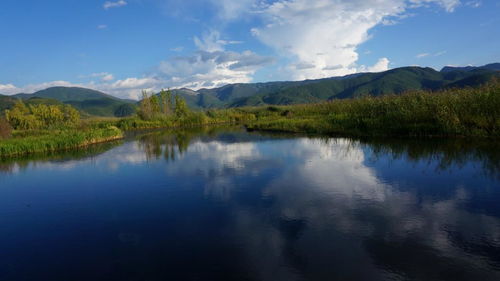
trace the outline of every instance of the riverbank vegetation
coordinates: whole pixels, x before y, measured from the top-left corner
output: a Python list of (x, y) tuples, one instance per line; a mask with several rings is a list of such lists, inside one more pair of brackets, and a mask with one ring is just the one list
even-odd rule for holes
[(91, 144), (99, 143), (122, 138), (123, 134), (121, 130), (114, 126), (110, 126), (95, 128), (81, 125), (79, 112), (70, 105), (50, 105), (40, 104), (27, 106), (19, 99), (11, 109), (5, 111), (5, 118), (0, 119), (0, 156), (5, 157), (29, 154), (51, 152), (72, 149), (87, 146)]
[(26, 106), (22, 101), (18, 101), (13, 108), (5, 111), (5, 118), (0, 118), (0, 156), (16, 155), (68, 149), (105, 141), (123, 138), (123, 131), (139, 129), (192, 127), (211, 125), (232, 124), (243, 124), (250, 130), (275, 131), (334, 135), (343, 136), (387, 136), (410, 137), (436, 136), (471, 137), (500, 137), (500, 80), (494, 80), (477, 88), (448, 89), (435, 92), (415, 91), (399, 95), (387, 95), (378, 97), (366, 96), (353, 99), (335, 100), (314, 104), (279, 106), (248, 107), (194, 111), (190, 110), (182, 98), (167, 91), (162, 91), (157, 96), (144, 92), (136, 114), (130, 118), (81, 119), (77, 110), (68, 105), (47, 105), (43, 104)]
[(299, 132), (353, 136), (452, 136), (475, 137), (500, 137), (500, 81), (495, 80), (477, 88), (449, 89), (436, 92), (414, 91), (399, 95), (388, 95), (380, 97), (372, 97), (368, 96), (356, 99), (336, 100), (324, 103), (292, 106), (268, 107), (276, 112), (273, 118), (267, 118), (261, 119), (248, 125), (249, 129), (295, 132)]
[(4, 157), (9, 156), (13, 156), (29, 154), (52, 152), (84, 147), (93, 144), (105, 142), (120, 139), (123, 137), (123, 133), (117, 127), (109, 127), (105, 129), (79, 130), (58, 130), (27, 132), (20, 132), (9, 139), (0, 141), (0, 156)]

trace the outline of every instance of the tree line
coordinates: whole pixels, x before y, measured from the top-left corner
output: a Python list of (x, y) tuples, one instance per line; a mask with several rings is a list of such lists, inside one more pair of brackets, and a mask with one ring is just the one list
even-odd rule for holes
[(161, 119), (167, 117), (173, 116), (179, 118), (185, 117), (189, 114), (189, 110), (187, 105), (184, 99), (178, 95), (173, 95), (171, 91), (169, 90), (166, 91), (162, 89), (158, 95), (150, 94), (146, 91), (142, 91), (142, 99), (140, 103), (139, 108), (138, 114), (141, 119), (146, 120)]

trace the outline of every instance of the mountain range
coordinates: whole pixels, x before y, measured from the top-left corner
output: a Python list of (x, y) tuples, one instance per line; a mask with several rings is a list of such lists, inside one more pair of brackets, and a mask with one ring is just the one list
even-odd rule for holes
[[(224, 108), (244, 106), (297, 104), (319, 102), (328, 100), (360, 97), (368, 95), (377, 96), (387, 94), (398, 94), (411, 90), (437, 90), (445, 88), (451, 88), (475, 86), (485, 83), (494, 76), (500, 76), (500, 62), (477, 67), (444, 67), (440, 72), (431, 68), (415, 67), (403, 67), (377, 73), (361, 73), (344, 76), (312, 80), (257, 83), (239, 83), (211, 89), (202, 89), (195, 91), (186, 88), (173, 90), (174, 95), (181, 95), (192, 109)], [(26, 103), (69, 104), (80, 110), (83, 115), (94, 116), (126, 116), (134, 113), (137, 101), (121, 99), (95, 90), (75, 87), (53, 87), (30, 94), (18, 94), (11, 96), (0, 95), (0, 111), (11, 107), (17, 99), (23, 99)]]
[(121, 99), (95, 90), (85, 88), (73, 87), (52, 87), (30, 94), (22, 93), (10, 96), (0, 96), (0, 110), (7, 109), (13, 105), (17, 99), (21, 99), (28, 104), (68, 104), (73, 106), (79, 110), (85, 116), (116, 116), (123, 117), (134, 113), (137, 101)]
[(413, 67), (403, 67), (377, 73), (361, 73), (344, 76), (313, 80), (286, 82), (253, 83), (245, 84), (232, 84), (212, 89), (202, 89), (195, 92), (188, 89), (181, 89), (173, 91), (183, 96), (192, 108), (209, 108), (265, 105), (269, 104), (278, 105), (308, 103), (319, 102), (327, 100), (358, 97), (368, 95), (377, 96), (387, 94), (399, 94), (411, 90), (437, 90), (445, 88), (476, 86), (489, 80), (494, 76), (499, 76), (500, 63), (479, 67), (445, 67), (440, 72), (431, 68)]

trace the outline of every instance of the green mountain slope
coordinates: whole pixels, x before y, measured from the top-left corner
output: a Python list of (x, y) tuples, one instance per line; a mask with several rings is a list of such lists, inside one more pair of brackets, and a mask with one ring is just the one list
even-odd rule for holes
[(62, 102), (73, 101), (83, 101), (93, 99), (98, 99), (107, 98), (120, 101), (120, 99), (115, 97), (98, 91), (85, 88), (73, 87), (52, 87), (44, 90), (41, 90), (32, 94), (22, 94), (14, 95), (13, 97), (25, 98), (30, 97), (51, 98)]
[[(321, 102), (326, 100), (352, 98), (368, 95), (376, 96), (388, 94), (397, 94), (412, 90), (436, 90), (445, 88), (475, 86), (488, 82), (493, 76), (500, 76), (500, 64), (496, 63), (478, 67), (445, 67), (440, 72), (431, 68), (413, 67), (404, 67), (377, 73), (361, 73), (344, 76), (313, 80), (273, 82), (264, 83), (232, 84), (212, 89), (202, 89), (195, 91), (188, 89), (177, 89), (172, 91), (174, 95), (180, 95), (185, 99), (189, 107), (193, 109), (223, 108), (243, 106), (270, 105), (280, 105)], [(69, 104), (80, 110), (84, 116), (114, 116), (123, 117), (134, 113), (137, 107), (137, 101), (120, 99), (95, 90), (75, 87), (53, 87), (31, 94), (19, 94), (12, 96), (6, 96), (0, 95), (0, 112), (10, 107), (15, 103), (16, 98), (20, 98), (31, 104), (56, 104), (60, 103)]]
[(84, 115), (101, 116), (121, 116), (125, 113), (130, 112), (130, 109), (124, 110), (124, 106), (134, 104), (136, 101), (125, 100), (97, 91), (89, 89), (76, 87), (53, 87), (36, 92), (32, 94), (18, 94), (11, 97), (20, 98), (27, 101), (38, 99), (41, 103), (44, 99), (46, 104), (48, 100), (57, 101), (65, 104), (69, 104), (80, 110)]
[(265, 105), (277, 104), (281, 105), (319, 102), (325, 100), (351, 98), (369, 95), (376, 96), (388, 94), (397, 94), (412, 90), (436, 90), (451, 87), (458, 87), (475, 86), (486, 82), (493, 76), (498, 75), (498, 72), (489, 70), (485, 68), (480, 68), (469, 70), (459, 70), (440, 72), (431, 68), (411, 67), (404, 67), (378, 73), (365, 73), (324, 79), (293, 82), (279, 82), (248, 84), (234, 84), (215, 89), (203, 89), (198, 91), (198, 95), (190, 94), (188, 98), (182, 93), (178, 93), (185, 97), (191, 107), (196, 108), (229, 107)]
[(441, 72), (460, 71), (470, 71), (480, 69), (494, 71), (500, 71), (500, 63), (491, 63), (493, 64), (489, 64), (482, 66), (477, 67), (473, 66), (459, 67), (447, 66), (443, 68), (442, 68)]

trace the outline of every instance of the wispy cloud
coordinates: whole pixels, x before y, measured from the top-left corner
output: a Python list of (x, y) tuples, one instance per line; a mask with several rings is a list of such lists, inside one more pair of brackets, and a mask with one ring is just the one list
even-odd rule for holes
[(469, 1), (465, 3), (465, 5), (470, 7), (477, 8), (481, 6), (482, 5), (482, 1)]
[(171, 48), (170, 51), (177, 52), (182, 52), (184, 49), (185, 48), (181, 46), (177, 46), (179, 47)]
[(434, 54), (435, 57), (443, 55), (447, 53), (447, 51), (441, 51)]
[(273, 62), (274, 58), (261, 56), (251, 51), (236, 52), (225, 50), (225, 46), (231, 44), (235, 44), (235, 41), (225, 40), (221, 39), (220, 33), (216, 31), (207, 32), (202, 38), (195, 37), (193, 40), (198, 50), (190, 55), (174, 57), (160, 63), (156, 77), (161, 77), (165, 83), (173, 87), (188, 87), (194, 89), (216, 87), (232, 83), (239, 83), (250, 82), (254, 73), (259, 69)]
[(417, 54), (416, 57), (417, 58), (419, 59), (427, 57), (436, 57), (441, 56), (447, 53), (447, 51), (440, 51), (436, 53), (425, 53)]
[(95, 78), (100, 78), (101, 81), (108, 82), (114, 80), (114, 75), (106, 72), (101, 72), (103, 73), (94, 73), (90, 75), (90, 77)]
[(97, 28), (98, 29), (102, 29), (100, 30), (104, 29), (107, 29), (108, 26), (105, 24), (100, 24), (102, 25), (98, 25)]
[(127, 5), (127, 2), (123, 0), (119, 0), (114, 2), (112, 1), (107, 1), (103, 4), (103, 8), (106, 10), (113, 8), (116, 8), (121, 7)]

